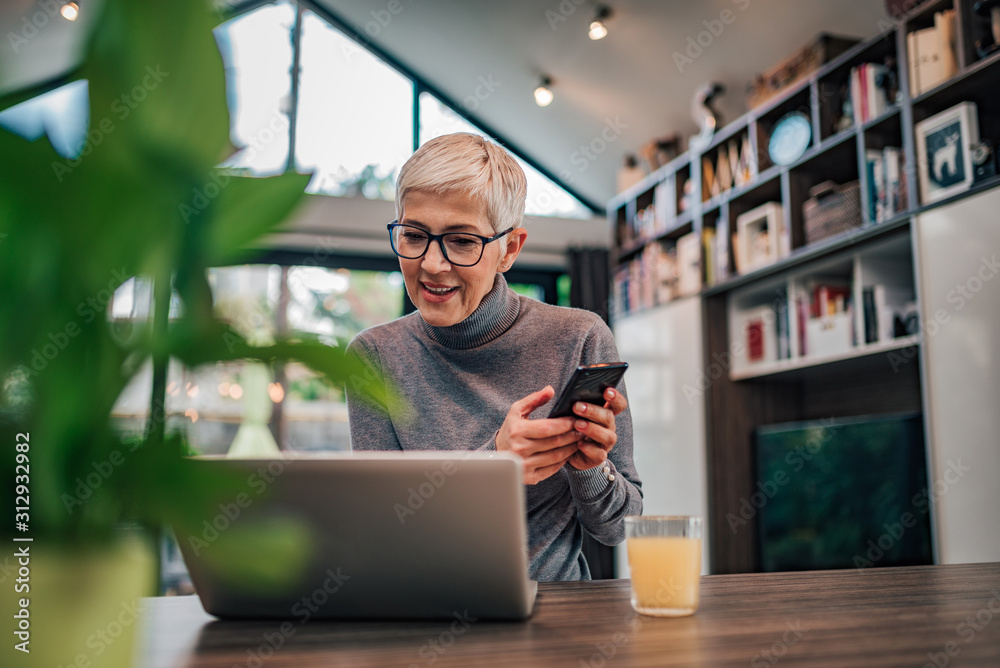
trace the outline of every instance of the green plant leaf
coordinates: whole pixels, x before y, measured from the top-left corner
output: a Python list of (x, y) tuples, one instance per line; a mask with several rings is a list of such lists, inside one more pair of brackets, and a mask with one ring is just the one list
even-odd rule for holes
[(232, 263), (248, 255), (248, 246), (287, 220), (289, 215), (303, 198), (304, 190), (310, 179), (310, 175), (294, 174), (285, 174), (265, 179), (233, 177), (221, 188), (219, 196), (210, 210), (211, 216), (207, 222), (207, 262), (210, 266)]

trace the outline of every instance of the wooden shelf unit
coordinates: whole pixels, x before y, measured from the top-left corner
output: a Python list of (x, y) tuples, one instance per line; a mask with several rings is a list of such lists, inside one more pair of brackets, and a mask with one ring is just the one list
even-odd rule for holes
[[(986, 29), (972, 11), (973, 0), (938, 0), (923, 4), (901, 20), (879, 26), (881, 33), (841, 54), (794, 87), (720, 129), (706, 149), (683, 154), (628, 191), (619, 194), (608, 203), (608, 219), (615, 231), (635, 213), (637, 198), (667, 182), (674, 202), (664, 218), (664, 229), (652, 239), (617, 247), (611, 255), (614, 266), (638, 258), (646, 243), (662, 243), (678, 230), (703, 234), (707, 228), (728, 239), (740, 214), (768, 201), (778, 202), (791, 229), (790, 255), (742, 275), (737, 273), (731, 245), (712, 260), (726, 259), (723, 278), (704, 276), (706, 258), (702, 249), (702, 319), (703, 367), (706, 371), (721, 360), (730, 360), (724, 374), (713, 375), (704, 393), (709, 510), (706, 524), (711, 536), (713, 573), (758, 571), (759, 563), (754, 526), (734, 532), (724, 518), (754, 492), (753, 432), (759, 426), (780, 422), (923, 410), (926, 388), (922, 387), (922, 335), (915, 334), (867, 344), (826, 356), (783, 359), (756, 366), (734, 367), (730, 324), (734, 300), (764, 286), (820, 270), (825, 264), (874, 248), (890, 239), (910, 257), (914, 286), (919, 283), (919, 261), (914, 250), (912, 217), (1000, 185), (1000, 175), (973, 185), (967, 192), (930, 204), (921, 203), (916, 162), (915, 123), (968, 99), (977, 103), (981, 137), (1000, 141), (1000, 52), (978, 59), (972, 42)], [(917, 96), (909, 95), (907, 33), (934, 24), (935, 11), (956, 8), (957, 73), (942, 84)], [(811, 187), (830, 178), (840, 183), (858, 178), (864, 223), (859, 227), (812, 244), (805, 243), (802, 208)], [(835, 120), (852, 67), (882, 60), (895, 57), (900, 96), (876, 117), (838, 129)], [(867, 181), (866, 151), (900, 147), (907, 193), (902, 209), (875, 223), (867, 214), (872, 196)], [(754, 176), (750, 182), (707, 197), (702, 188), (701, 162), (733, 138), (748, 137), (754, 156)], [(812, 139), (806, 152), (790, 166), (772, 165), (766, 143), (774, 122), (794, 109), (805, 113), (812, 123)], [(693, 181), (691, 207), (682, 212), (677, 208), (684, 178)], [(893, 364), (904, 353), (908, 364)]]

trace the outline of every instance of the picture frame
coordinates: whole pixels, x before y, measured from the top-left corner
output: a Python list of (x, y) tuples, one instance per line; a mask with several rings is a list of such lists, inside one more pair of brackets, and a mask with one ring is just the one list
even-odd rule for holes
[(735, 252), (739, 273), (745, 273), (770, 264), (788, 254), (787, 234), (781, 205), (776, 202), (768, 202), (736, 217), (736, 233), (737, 241)]
[(972, 146), (979, 141), (979, 134), (977, 108), (974, 102), (966, 101), (915, 124), (915, 138), (918, 156), (917, 168), (923, 204), (928, 204), (965, 191), (971, 186), (974, 180), (974, 168), (972, 160)]

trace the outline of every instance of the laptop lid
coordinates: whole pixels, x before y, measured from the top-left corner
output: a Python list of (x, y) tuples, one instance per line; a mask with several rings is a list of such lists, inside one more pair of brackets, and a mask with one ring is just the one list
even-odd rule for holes
[[(244, 488), (207, 510), (198, 529), (173, 528), (195, 587), (207, 612), (223, 618), (452, 618), (457, 614), (475, 618), (524, 619), (532, 612), (537, 585), (529, 581), (525, 507), (521, 460), (507, 453), (449, 453), (432, 451), (399, 453), (329, 453), (268, 459), (193, 458), (193, 466), (221, 467), (233, 473)], [(296, 563), (276, 564), (271, 550), (248, 548), (233, 558), (233, 541), (248, 538), (261, 547), (293, 541), (301, 550)], [(257, 579), (245, 576), (259, 567), (260, 572), (280, 570), (282, 583), (265, 586)]]

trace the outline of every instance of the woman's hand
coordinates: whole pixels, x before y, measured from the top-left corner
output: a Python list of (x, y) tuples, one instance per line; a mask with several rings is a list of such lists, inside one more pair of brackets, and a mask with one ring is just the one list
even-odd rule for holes
[(575, 419), (570, 417), (531, 420), (527, 417), (536, 409), (549, 401), (556, 392), (550, 385), (512, 404), (505, 420), (496, 436), (496, 450), (514, 452), (524, 460), (524, 484), (536, 484), (555, 474), (577, 451), (577, 444), (585, 435), (573, 427)]
[(607, 388), (604, 393), (605, 403), (603, 407), (581, 402), (574, 403), (573, 412), (581, 418), (574, 421), (573, 429), (584, 437), (577, 445), (577, 451), (568, 458), (569, 464), (578, 470), (588, 470), (601, 465), (607, 460), (608, 454), (617, 442), (617, 438), (615, 417), (626, 409), (628, 404), (624, 396), (614, 388)]

